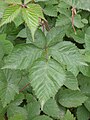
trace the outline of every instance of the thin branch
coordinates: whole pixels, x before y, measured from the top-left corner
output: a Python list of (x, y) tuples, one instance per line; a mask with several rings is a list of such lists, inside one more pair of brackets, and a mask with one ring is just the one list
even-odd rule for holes
[(31, 84), (30, 83), (26, 84), (21, 90), (18, 91), (21, 92)]

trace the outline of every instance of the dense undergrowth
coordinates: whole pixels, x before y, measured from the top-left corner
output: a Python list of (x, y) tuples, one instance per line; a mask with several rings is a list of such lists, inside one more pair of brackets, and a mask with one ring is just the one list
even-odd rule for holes
[(90, 120), (90, 0), (21, 0), (0, 0), (0, 120)]

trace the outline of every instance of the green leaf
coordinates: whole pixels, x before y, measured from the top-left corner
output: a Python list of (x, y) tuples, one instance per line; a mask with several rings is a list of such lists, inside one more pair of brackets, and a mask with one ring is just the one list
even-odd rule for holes
[(26, 96), (27, 103), (32, 103), (37, 101), (35, 97), (31, 94), (27, 93)]
[(85, 102), (84, 104), (88, 111), (90, 112), (90, 96)]
[(19, 72), (17, 71), (18, 72), (7, 70), (3, 71), (5, 72), (1, 71), (0, 72), (0, 97), (4, 108), (9, 102), (10, 104), (11, 100), (14, 100), (14, 95), (15, 97), (16, 93), (18, 94), (19, 93), (19, 89), (17, 85), (17, 84), (21, 77)]
[(65, 112), (63, 109), (59, 108), (59, 107), (55, 100), (53, 99), (49, 99), (45, 104), (43, 110), (43, 112), (49, 116), (54, 117), (52, 118), (58, 119), (62, 118), (64, 116)]
[(34, 36), (35, 32), (39, 25), (39, 19), (41, 18), (45, 20), (43, 14), (42, 9), (39, 5), (35, 4), (29, 4), (27, 8), (22, 8), (22, 10), (23, 18), (25, 22), (31, 31), (32, 37), (34, 41)]
[(5, 115), (6, 109), (5, 107), (4, 109), (1, 101), (0, 99), (0, 119), (2, 120), (1, 117)]
[(10, 55), (6, 58), (5, 63), (6, 63), (4, 67), (3, 66), (3, 70), (4, 68), (17, 69), (25, 69), (31, 66), (34, 61), (41, 56), (42, 52), (42, 50), (37, 48), (37, 47), (34, 46), (30, 44), (24, 44), (16, 46)]
[(20, 26), (24, 21), (22, 17), (22, 13), (20, 12), (16, 18), (15, 18), (13, 22), (14, 22), (16, 27)]
[(32, 102), (28, 104), (27, 104), (26, 108), (28, 115), (28, 120), (32, 120), (32, 119), (40, 114), (40, 104), (37, 100), (36, 102)]
[(80, 67), (80, 70), (84, 76), (90, 77), (90, 64), (87, 65), (89, 66), (84, 66)]
[(78, 74), (78, 78), (80, 89), (82, 92), (83, 93), (88, 96), (90, 96), (90, 77), (87, 77), (80, 74), (79, 76)]
[(1, 43), (0, 45), (0, 61), (1, 61), (4, 55), (3, 47)]
[(62, 26), (71, 25), (71, 23), (70, 19), (66, 16), (62, 14), (60, 14), (56, 20), (56, 26)]
[(27, 4), (33, 0), (25, 0), (25, 2), (24, 0), (25, 4)]
[(63, 41), (63, 38), (65, 34), (64, 30), (59, 27), (55, 27), (53, 28), (48, 32), (46, 36), (47, 42), (47, 46), (52, 46), (56, 44), (61, 41)]
[(80, 20), (85, 24), (88, 24), (88, 20), (84, 18), (85, 19)]
[(27, 38), (26, 29), (25, 28), (23, 29), (18, 33), (17, 37), (26, 38)]
[(7, 111), (8, 116), (9, 120), (27, 120), (27, 113), (26, 109), (22, 108), (23, 107), (18, 107), (14, 105), (12, 106), (10, 106)]
[[(5, 34), (1, 34), (0, 37), (0, 43), (2, 46), (2, 50), (0, 51), (4, 50), (3, 51), (4, 54), (8, 54), (12, 51), (13, 47), (13, 45), (10, 41), (6, 40), (6, 35)], [(1, 51), (1, 53), (2, 53), (2, 52)]]
[(5, 2), (1, 1), (0, 2), (0, 18), (2, 18), (4, 11), (7, 7), (7, 4)]
[(67, 34), (68, 37), (70, 38), (70, 37), (74, 39), (75, 42), (76, 40), (76, 42), (81, 44), (85, 43), (85, 35), (84, 31), (80, 30), (81, 29), (77, 30), (76, 31), (77, 34), (75, 34), (75, 32), (71, 29), (73, 28), (69, 28), (66, 34)]
[(44, 13), (49, 16), (57, 17), (57, 5), (53, 5), (49, 4), (51, 5), (46, 5), (46, 7), (44, 9)]
[(79, 51), (79, 50), (74, 44), (70, 42), (64, 41), (65, 42), (61, 42), (57, 44), (56, 45), (49, 48), (49, 54), (60, 63), (66, 66), (67, 70), (72, 72), (75, 76), (78, 74), (79, 70), (79, 66), (81, 66), (86, 65), (87, 67), (87, 65), (84, 60), (83, 57)]
[(54, 120), (49, 117), (44, 115), (43, 115), (42, 116), (38, 116), (31, 120)]
[(63, 90), (62, 89), (59, 93), (59, 98), (58, 99), (59, 103), (65, 107), (69, 108), (74, 107), (76, 107), (82, 105), (82, 103), (84, 103), (87, 99), (87, 98), (84, 94), (79, 91), (75, 90), (75, 91), (67, 89)]
[(58, 0), (52, 0), (52, 3), (50, 0), (34, 0), (37, 1), (43, 1), (44, 2), (45, 1), (46, 4), (52, 4), (50, 5), (54, 4), (58, 4)]
[(73, 113), (72, 115), (71, 113), (68, 109), (63, 119), (61, 120), (75, 120), (74, 115), (73, 117)]
[(21, 10), (21, 7), (17, 5), (15, 6), (9, 6), (5, 11), (3, 15), (3, 17), (1, 21), (0, 27), (3, 26), (3, 25), (11, 22), (17, 17)]
[(84, 1), (86, 0), (74, 0), (74, 2), (71, 0), (66, 0), (68, 1), (64, 0), (63, 1), (72, 6), (76, 7), (76, 8), (90, 11), (90, 3), (89, 5), (90, 1), (88, 0)]
[(33, 87), (33, 91), (34, 90), (37, 97), (41, 102), (42, 107), (44, 103), (49, 99), (51, 98), (49, 97), (54, 97), (57, 92), (62, 85), (64, 84), (65, 78), (65, 74), (64, 70), (61, 66), (60, 64), (55, 61), (50, 59), (51, 60), (46, 61), (48, 60), (39, 60), (34, 63), (30, 70), (30, 73), (29, 73), (31, 85)]
[(5, 2), (9, 4), (21, 4), (21, 0), (6, 0)]
[(27, 40), (28, 38), (27, 43), (31, 43), (38, 47), (39, 48), (43, 48), (41, 49), (45, 48), (46, 44), (46, 38), (43, 32), (41, 31), (43, 30), (37, 29), (34, 36), (34, 42), (31, 36), (30, 29), (29, 30), (26, 26), (27, 38), (28, 36)]
[(90, 112), (83, 106), (81, 106), (77, 108), (77, 116), (78, 120), (88, 120), (90, 117)]
[(35, 2), (40, 2), (41, 1), (45, 2), (46, 1), (50, 1), (48, 0), (35, 0)]
[(90, 51), (90, 36), (89, 31), (90, 33), (90, 27), (88, 27), (85, 34), (85, 43), (86, 51)]
[[(70, 5), (66, 4), (63, 0), (61, 0), (59, 4), (58, 5), (58, 12), (59, 12), (63, 15), (64, 15), (70, 20), (71, 18), (71, 14)], [(68, 22), (72, 23), (71, 22), (71, 21)]]
[(10, 106), (13, 105), (19, 106), (23, 101), (25, 98), (23, 93), (18, 93), (20, 94), (16, 94), (14, 98), (14, 102), (13, 100), (10, 104)]
[(70, 72), (67, 71), (66, 74), (66, 80), (64, 84), (66, 87), (72, 90), (78, 90), (79, 89), (78, 86), (78, 81), (76, 77)]
[(81, 16), (77, 14), (76, 14), (74, 18), (74, 24), (77, 28), (81, 28), (85, 26), (84, 25), (81, 20)]

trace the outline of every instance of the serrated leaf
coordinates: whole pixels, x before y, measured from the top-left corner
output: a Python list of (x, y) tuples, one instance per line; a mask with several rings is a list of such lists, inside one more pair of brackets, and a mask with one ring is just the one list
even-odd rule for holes
[(23, 101), (25, 99), (24, 94), (20, 93), (18, 94), (16, 94), (14, 98), (14, 102), (13, 100), (10, 104), (10, 106), (13, 105), (19, 106)]
[(9, 102), (10, 104), (11, 100), (14, 100), (14, 96), (19, 93), (19, 89), (17, 85), (17, 84), (21, 77), (19, 73), (19, 72), (12, 71), (8, 70), (3, 71), (5, 72), (1, 71), (0, 72), (0, 97), (4, 108)]
[(90, 1), (88, 0), (84, 1), (86, 0), (77, 0), (71, 1), (73, 0), (66, 0), (68, 1), (64, 0), (63, 1), (72, 6), (76, 7), (76, 8), (90, 11)]
[[(8, 116), (9, 120), (26, 120), (27, 118), (27, 113), (26, 109), (22, 108), (23, 107), (18, 107), (14, 105), (13, 105), (9, 107), (7, 111)], [(13, 109), (13, 110), (12, 111), (12, 109)]]
[(65, 107), (69, 108), (74, 107), (76, 107), (82, 105), (82, 103), (84, 103), (87, 99), (87, 98), (82, 92), (75, 90), (75, 91), (67, 89), (63, 90), (62, 89), (59, 93), (59, 100), (58, 98), (59, 103)]
[(66, 66), (67, 70), (72, 72), (75, 76), (78, 74), (79, 70), (79, 66), (81, 66), (86, 65), (87, 67), (87, 65), (84, 60), (83, 57), (79, 51), (79, 50), (74, 44), (70, 42), (64, 41), (65, 42), (61, 42), (57, 44), (56, 45), (49, 48), (49, 54), (60, 63), (61, 63)]
[(4, 55), (3, 47), (1, 43), (0, 45), (0, 61), (1, 61)]
[(90, 118), (90, 114), (89, 111), (83, 106), (81, 106), (77, 108), (77, 116), (78, 120), (88, 120)]
[(81, 44), (85, 43), (85, 36), (84, 31), (79, 29), (80, 30), (76, 30), (76, 34), (77, 33), (76, 35), (73, 30), (71, 29), (73, 28), (69, 28), (66, 34), (68, 35), (66, 36), (73, 38), (75, 42), (76, 40), (76, 42)]
[(30, 44), (24, 44), (16, 46), (10, 55), (9, 55), (5, 61), (7, 61), (4, 63), (6, 63), (4, 67), (3, 66), (3, 70), (4, 68), (17, 69), (25, 69), (31, 66), (34, 61), (42, 55), (42, 50), (37, 48), (37, 47), (34, 46)]
[(51, 5), (46, 5), (44, 9), (44, 13), (49, 16), (56, 17), (57, 17), (57, 5), (53, 5), (49, 4)]
[(84, 66), (80, 67), (80, 70), (84, 76), (90, 77), (90, 64), (87, 65), (89, 66)]
[(71, 25), (71, 23), (70, 19), (66, 16), (62, 14), (60, 14), (56, 20), (56, 26), (62, 26)]
[(37, 100), (36, 102), (32, 102), (28, 104), (27, 104), (26, 108), (28, 115), (28, 120), (32, 120), (32, 119), (40, 114), (40, 104)]
[(7, 4), (5, 2), (1, 1), (0, 2), (0, 18), (2, 18), (4, 11), (7, 7)]
[(16, 18), (15, 18), (13, 22), (14, 22), (16, 27), (20, 26), (24, 21), (22, 17), (22, 13), (20, 12)]
[(30, 83), (34, 90), (37, 97), (41, 101), (42, 107), (43, 105), (50, 97), (54, 97), (57, 92), (62, 85), (64, 84), (65, 78), (65, 74), (64, 70), (61, 66), (60, 64), (59, 64), (55, 61), (50, 59), (49, 61), (41, 60), (39, 60), (35, 62), (30, 70), (29, 75), (30, 79)]
[(42, 9), (39, 5), (35, 4), (30, 4), (30, 6), (29, 4), (27, 8), (22, 8), (22, 10), (23, 18), (25, 22), (31, 31), (32, 37), (34, 41), (34, 36), (35, 32), (39, 25), (39, 20), (40, 18), (44, 19), (44, 18), (43, 14)]
[(0, 99), (0, 120), (1, 118), (1, 117), (5, 115), (6, 109), (5, 107), (4, 109), (1, 101)]
[(26, 96), (27, 103), (32, 103), (37, 101), (35, 97), (31, 94), (27, 93)]
[(38, 48), (42, 48), (43, 49), (45, 47), (46, 43), (46, 38), (43, 32), (41, 31), (43, 30), (37, 29), (34, 36), (34, 42), (31, 36), (31, 34), (30, 29), (26, 27), (26, 31), (28, 39), (27, 37), (27, 43), (31, 43), (38, 47)]
[(78, 74), (78, 78), (80, 89), (82, 92), (83, 93), (88, 96), (90, 96), (90, 77), (83, 76), (81, 73), (79, 76)]
[(71, 18), (71, 14), (70, 5), (66, 4), (63, 0), (61, 0), (59, 4), (58, 5), (58, 12), (59, 12), (63, 15), (65, 15), (69, 20)]
[(9, 6), (5, 11), (3, 15), (3, 17), (1, 21), (0, 27), (3, 26), (3, 25), (11, 22), (17, 17), (21, 10), (21, 7), (17, 5), (15, 6)]
[(66, 87), (72, 90), (78, 90), (79, 89), (78, 85), (78, 81), (76, 77), (70, 72), (67, 71), (66, 74), (66, 80), (64, 84)]
[(90, 27), (88, 27), (85, 34), (85, 47), (86, 51), (90, 51), (90, 36), (89, 31), (90, 33)]
[(27, 4), (33, 0), (25, 0), (25, 2), (24, 0), (25, 4)]
[(85, 102), (84, 104), (88, 111), (90, 112), (90, 96)]
[(41, 1), (45, 2), (46, 1), (50, 1), (48, 0), (35, 0), (35, 2), (40, 2)]
[(45, 104), (43, 110), (43, 112), (49, 116), (50, 116), (54, 118), (59, 119), (63, 117), (65, 113), (65, 111), (61, 109), (60, 109), (58, 105), (54, 99), (49, 99)]
[(6, 40), (6, 35), (5, 34), (1, 34), (0, 37), (0, 43), (2, 46), (1, 54), (2, 53), (2, 49), (4, 54), (8, 54), (12, 51), (13, 47), (13, 45), (10, 41)]
[(73, 113), (72, 115), (71, 113), (68, 109), (63, 119), (61, 120), (75, 120), (74, 115), (73, 117)]
[(47, 46), (52, 46), (56, 44), (61, 41), (63, 41), (63, 38), (65, 34), (64, 29), (62, 29), (59, 27), (55, 27), (53, 28), (48, 32), (46, 36), (47, 41), (46, 45), (47, 43)]
[(5, 0), (6, 3), (11, 4), (21, 4), (21, 0)]
[(81, 16), (77, 14), (76, 14), (74, 18), (74, 25), (78, 28), (83, 28), (84, 26), (84, 25), (81, 20)]
[(23, 29), (18, 33), (17, 37), (26, 38), (27, 38), (26, 29), (25, 28)]
[(43, 115), (42, 116), (38, 116), (31, 120), (53, 120), (53, 119), (47, 116)]

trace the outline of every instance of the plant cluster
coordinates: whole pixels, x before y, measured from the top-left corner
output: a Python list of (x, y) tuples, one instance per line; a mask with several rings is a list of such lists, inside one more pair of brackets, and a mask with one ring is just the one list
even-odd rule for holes
[(0, 120), (90, 120), (90, 26), (90, 0), (0, 0)]

